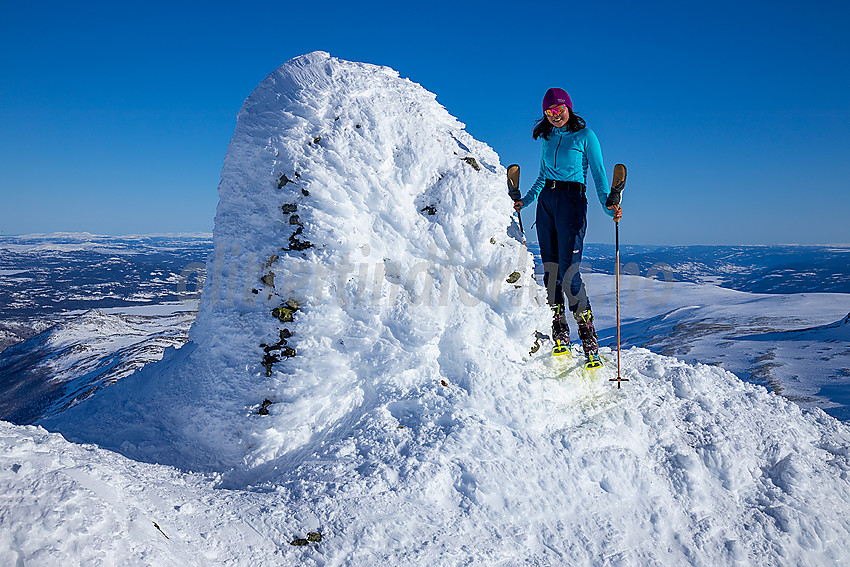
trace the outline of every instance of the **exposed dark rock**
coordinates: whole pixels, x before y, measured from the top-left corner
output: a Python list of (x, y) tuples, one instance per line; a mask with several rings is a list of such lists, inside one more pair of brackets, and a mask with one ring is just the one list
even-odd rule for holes
[(299, 308), (298, 304), (294, 300), (290, 299), (283, 304), (272, 310), (272, 315), (278, 318), (282, 322), (293, 322), (293, 315)]
[(463, 158), (462, 159), (462, 160), (471, 166), (477, 171), (480, 171), (480, 167), (477, 161), (474, 157), (468, 156)]
[(302, 233), (304, 227), (299, 226), (293, 234), (289, 238), (289, 250), (299, 251), (307, 249), (313, 247), (312, 243), (308, 241), (298, 239), (297, 236)]
[(259, 408), (258, 413), (260, 415), (267, 415), (269, 414), (269, 410), (267, 409), (273, 402), (267, 399), (265, 399), (262, 403), (261, 407)]

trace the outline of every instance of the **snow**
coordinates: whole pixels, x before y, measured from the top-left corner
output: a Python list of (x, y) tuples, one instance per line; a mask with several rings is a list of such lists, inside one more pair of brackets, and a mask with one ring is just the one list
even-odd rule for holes
[(66, 320), (4, 351), (0, 360), (0, 417), (20, 424), (28, 424), (59, 413), (148, 363), (161, 359), (166, 348), (181, 347), (188, 339), (188, 329), (195, 317), (197, 301), (176, 303), (65, 313)]
[[(431, 420), (411, 398), (393, 408), (400, 417), (353, 428), (345, 436), (329, 435), (311, 451), (293, 455), (253, 490), (226, 490), (227, 475), (201, 475), (133, 461), (102, 449), (71, 444), (40, 429), (4, 426), (0, 481), (7, 502), (14, 503), (15, 523), (6, 527), (11, 565), (17, 556), (58, 565), (85, 552), (106, 564), (149, 565), (243, 564), (312, 565), (454, 564), (535, 565), (578, 564), (815, 565), (840, 564), (848, 555), (846, 508), (850, 459), (847, 428), (823, 413), (803, 414), (797, 406), (711, 366), (691, 366), (638, 348), (625, 352), (626, 373), (632, 380), (620, 391), (572, 372), (560, 378), (544, 357), (531, 361), (540, 378), (497, 408), (476, 403), (438, 421)], [(288, 542), (310, 531), (323, 533), (323, 542), (310, 550), (291, 547)], [(465, 396), (450, 384), (444, 397), (458, 401)], [(151, 528), (154, 521), (170, 536), (168, 541)], [(535, 400), (516, 407), (509, 403)]]
[[(621, 276), (622, 335), (624, 344), (647, 347), (657, 353), (671, 355), (688, 362), (717, 364), (743, 378), (770, 385), (771, 389), (806, 407), (817, 406), (845, 419), (850, 418), (850, 400), (845, 392), (850, 389), (850, 349), (850, 325), (845, 321), (850, 308), (850, 294), (835, 293), (759, 294), (681, 282), (666, 282), (631, 276)], [(610, 344), (615, 340), (614, 315), (614, 285), (612, 276), (589, 274), (587, 281), (600, 325), (598, 329), (601, 344)]]
[(250, 493), (239, 494), (234, 507), (234, 494), (223, 490), (215, 490), (213, 480), (199, 475), (182, 473), (171, 468), (135, 462), (93, 446), (68, 443), (62, 437), (31, 426), (16, 426), (0, 421), (0, 445), (3, 455), (0, 468), (0, 484), (3, 488), (3, 512), (0, 517), (0, 565), (72, 565), (110, 566), (117, 565), (202, 566), (230, 564), (252, 557), (254, 547), (273, 556), (276, 547), (249, 525), (250, 513), (243, 520), (233, 515), (238, 506), (257, 507), (260, 500)]
[(85, 251), (108, 255), (128, 255), (137, 254), (141, 251), (133, 246), (147, 247), (154, 246), (162, 250), (168, 250), (170, 241), (174, 239), (188, 239), (207, 240), (211, 237), (209, 233), (155, 233), (143, 235), (127, 235), (119, 237), (75, 232), (58, 232), (54, 233), (41, 233), (13, 236), (0, 236), (0, 250), (4, 250), (18, 253), (51, 252), (74, 252)]
[[(606, 369), (588, 375), (574, 359), (553, 359), (544, 348), (529, 354), (537, 331), (547, 331), (550, 316), (535, 278), (532, 257), (520, 242), (498, 155), (471, 136), (426, 90), (385, 67), (346, 62), (319, 51), (294, 59), (267, 77), (245, 102), (222, 171), (214, 238), (200, 310), (187, 344), (35, 428), (0, 424), (0, 559), (4, 564), (201, 565), (837, 565), (850, 559), (850, 431), (818, 409), (807, 411), (716, 366), (690, 364), (633, 346), (623, 352), (623, 389), (612, 387), (615, 354), (603, 347)], [(296, 355), (264, 366), (265, 349), (283, 339)], [(289, 323), (271, 315), (290, 299), (298, 303)], [(321, 533), (323, 541), (300, 547), (289, 545), (309, 532)], [(521, 277), (514, 285), (504, 281), (515, 270)]]

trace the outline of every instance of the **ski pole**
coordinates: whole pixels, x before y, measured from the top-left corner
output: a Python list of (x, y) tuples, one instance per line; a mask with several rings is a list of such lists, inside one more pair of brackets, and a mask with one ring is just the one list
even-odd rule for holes
[(620, 292), (619, 269), (620, 264), (619, 249), (619, 222), (615, 222), (615, 271), (616, 301), (616, 316), (617, 338), (617, 366), (618, 390), (620, 386), (621, 374), (621, 355), (620, 357), (621, 345), (620, 316)]
[(620, 314), (620, 292), (619, 269), (620, 264), (619, 249), (619, 221), (615, 221), (615, 286), (616, 308), (616, 324), (617, 346), (617, 378), (608, 379), (611, 381), (616, 381), (618, 390), (621, 386), (621, 382), (630, 380), (621, 376), (621, 337)]
[[(617, 354), (617, 378), (608, 379), (611, 381), (616, 381), (619, 390), (622, 381), (629, 381), (629, 378), (622, 378), (621, 373), (621, 341), (620, 318), (620, 293), (619, 270), (620, 263), (619, 252), (619, 220), (615, 220), (615, 287), (616, 309)], [(614, 168), (612, 185), (606, 205), (610, 207), (615, 207), (620, 204), (622, 192), (624, 188), (626, 179), (626, 167), (622, 164), (617, 164)]]

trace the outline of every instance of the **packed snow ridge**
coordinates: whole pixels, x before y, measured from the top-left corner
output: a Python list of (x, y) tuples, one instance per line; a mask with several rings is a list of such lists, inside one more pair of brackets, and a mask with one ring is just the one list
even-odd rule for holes
[[(74, 510), (96, 507), (114, 526), (149, 513), (177, 542), (146, 529), (87, 533), (68, 545), (54, 544), (55, 557), (73, 557), (76, 549), (99, 549), (126, 562), (128, 550), (142, 549), (148, 558), (167, 557), (196, 558), (197, 564), (404, 565), (822, 565), (849, 560), (850, 436), (845, 426), (819, 411), (807, 412), (714, 366), (693, 366), (637, 348), (623, 353), (623, 375), (631, 380), (619, 391), (607, 382), (616, 373), (611, 350), (605, 370), (586, 376), (577, 362), (552, 360), (545, 345), (532, 355), (537, 331), (547, 331), (549, 314), (513, 218), (499, 156), (469, 134), (426, 90), (385, 67), (348, 62), (319, 51), (293, 59), (268, 76), (245, 101), (224, 164), (207, 282), (189, 344), (43, 424), (73, 441), (95, 443), (101, 449), (74, 453), (74, 460), (91, 459), (87, 475), (55, 476), (55, 471), (74, 465), (44, 458), (52, 479), (37, 485), (46, 507), (60, 494), (74, 495)], [(18, 493), (36, 486), (39, 473), (16, 462), (0, 469), (2, 485)], [(161, 496), (139, 487), (135, 508), (105, 493), (166, 477)], [(22, 446), (35, 453), (65, 443), (35, 428), (21, 428)], [(105, 447), (129, 457), (112, 477), (96, 464), (117, 459)], [(262, 537), (238, 537), (225, 527), (234, 518)], [(312, 530), (323, 542), (296, 548), (287, 542)], [(181, 488), (164, 472), (170, 466), (184, 472)], [(193, 494), (204, 494), (202, 506), (184, 507)], [(38, 504), (27, 500), (27, 518), (38, 518)], [(114, 490), (87, 492), (94, 481)], [(19, 448), (4, 463), (28, 453)]]

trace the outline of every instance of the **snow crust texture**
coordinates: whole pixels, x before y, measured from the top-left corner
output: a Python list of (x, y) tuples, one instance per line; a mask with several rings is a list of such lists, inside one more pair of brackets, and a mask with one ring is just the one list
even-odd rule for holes
[[(100, 445), (86, 450), (36, 428), (3, 429), (0, 487), (20, 503), (20, 515), (5, 515), (1, 552), (13, 562), (33, 560), (39, 550), (25, 537), (24, 521), (64, 530), (80, 524), (74, 512), (47, 519), (50, 505), (96, 510), (103, 529), (90, 529), (87, 544), (103, 550), (104, 564), (182, 564), (167, 553), (205, 558), (206, 564), (315, 565), (825, 565), (849, 560), (850, 440), (846, 427), (817, 410), (809, 413), (714, 366), (692, 366), (636, 348), (623, 353), (624, 389), (613, 388), (612, 352), (602, 349), (608, 367), (589, 376), (575, 359), (551, 359), (546, 346), (530, 354), (536, 331), (547, 331), (549, 314), (510, 215), (504, 169), (492, 149), (472, 138), (429, 92), (386, 68), (342, 61), (318, 51), (292, 60), (266, 78), (243, 105), (223, 169), (214, 236), (215, 249), (190, 343), (44, 424), (72, 440)], [(37, 537), (52, 550), (45, 565), (80, 556), (81, 540), (50, 539), (46, 531)], [(77, 464), (50, 456), (66, 447), (97, 474), (82, 476)], [(164, 503), (130, 488), (138, 484), (160, 485)], [(310, 532), (321, 534), (322, 542), (296, 547), (288, 543)], [(175, 509), (194, 497), (205, 503), (180, 515)], [(153, 516), (171, 540), (150, 529)]]
[[(535, 398), (537, 406), (525, 405), (526, 423), (463, 415), (460, 426), (443, 429), (411, 411), (409, 423), (390, 440), (381, 431), (357, 430), (331, 454), (313, 453), (276, 480), (249, 490), (222, 490), (222, 475), (199, 475), (134, 461), (91, 446), (78, 446), (36, 427), (0, 426), (0, 487), (7, 503), (0, 519), (0, 560), (11, 565), (23, 559), (42, 565), (63, 565), (83, 557), (93, 565), (481, 565), (841, 565), (848, 558), (850, 438), (845, 426), (818, 410), (804, 414), (797, 406), (714, 367), (689, 365), (640, 349), (625, 352), (625, 372), (631, 379), (627, 392), (613, 390), (571, 367), (540, 358), (529, 361), (539, 380), (508, 399), (514, 402)], [(322, 534), (322, 543), (297, 549), (289, 542), (311, 531)]]

